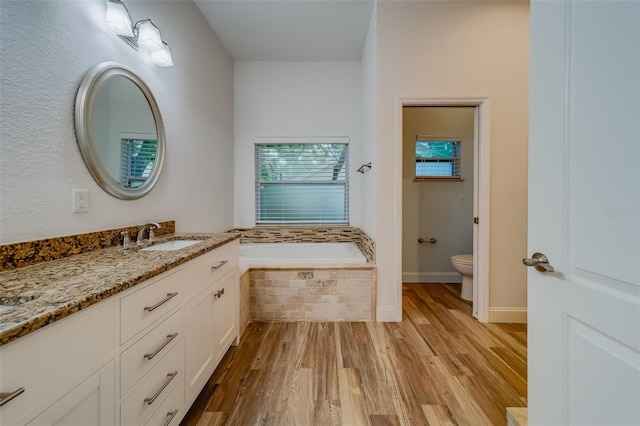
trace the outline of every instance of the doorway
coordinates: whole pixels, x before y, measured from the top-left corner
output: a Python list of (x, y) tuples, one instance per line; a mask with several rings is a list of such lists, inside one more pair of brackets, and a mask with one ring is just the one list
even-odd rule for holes
[(466, 266), (462, 267), (467, 277), (461, 282), (461, 275), (453, 268), (451, 256), (468, 256), (473, 254), (474, 147), (475, 117), (475, 107), (435, 107), (409, 106), (403, 108), (403, 277), (403, 283), (435, 284), (440, 283), (462, 283), (462, 299), (472, 301), (471, 268)]
[[(489, 239), (490, 211), (489, 207), (490, 193), (490, 100), (486, 98), (467, 98), (463, 99), (399, 99), (397, 105), (397, 145), (398, 160), (401, 164), (404, 160), (403, 149), (403, 135), (405, 127), (403, 113), (405, 107), (473, 107), (474, 124), (473, 151), (473, 207), (472, 244), (474, 256), (473, 275), (473, 300), (472, 315), (481, 322), (489, 322)], [(397, 182), (400, 199), (397, 204), (399, 221), (398, 235), (403, 235), (404, 228), (403, 207), (404, 203), (403, 178), (399, 178)], [(404, 236), (399, 240), (397, 264), (403, 266)], [(398, 300), (402, 301), (402, 286), (398, 285)], [(402, 166), (397, 170), (403, 170)], [(432, 237), (428, 235), (427, 240)]]

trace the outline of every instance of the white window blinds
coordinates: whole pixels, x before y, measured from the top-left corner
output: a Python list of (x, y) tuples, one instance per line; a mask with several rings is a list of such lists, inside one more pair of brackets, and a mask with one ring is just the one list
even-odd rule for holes
[(433, 139), (418, 136), (416, 139), (416, 149), (415, 153), (416, 163), (416, 179), (443, 178), (460, 178), (461, 148), (459, 140), (444, 139)]
[(127, 188), (136, 188), (144, 184), (152, 172), (157, 156), (157, 139), (127, 138), (121, 138), (120, 184)]
[(348, 170), (349, 160), (348, 143), (339, 143), (306, 142), (302, 143), (255, 143), (256, 201), (256, 224), (348, 224), (349, 200)]

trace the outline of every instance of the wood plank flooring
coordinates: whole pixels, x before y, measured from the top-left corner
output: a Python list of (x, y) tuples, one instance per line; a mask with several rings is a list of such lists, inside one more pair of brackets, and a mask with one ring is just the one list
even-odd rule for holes
[(459, 299), (459, 285), (405, 284), (403, 288), (404, 321), (397, 323), (325, 323), (321, 322), (251, 323), (245, 331), (237, 348), (231, 348), (181, 425), (211, 426), (216, 425), (354, 425), (506, 425), (506, 407), (526, 407), (526, 324), (481, 324), (471, 318), (471, 305)]

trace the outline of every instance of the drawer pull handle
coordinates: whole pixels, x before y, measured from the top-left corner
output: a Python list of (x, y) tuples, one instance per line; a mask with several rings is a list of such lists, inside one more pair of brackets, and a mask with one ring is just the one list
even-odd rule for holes
[(7, 393), (0, 393), (0, 407), (1, 407), (9, 402), (21, 394), (26, 390), (22, 387), (13, 392)]
[(176, 333), (168, 335), (167, 334), (167, 339), (154, 351), (152, 353), (146, 354), (145, 353), (144, 358), (150, 360), (155, 357), (158, 353), (170, 343), (174, 338), (178, 336), (178, 335), (177, 331)]
[(224, 293), (224, 288), (222, 288), (222, 289), (215, 293), (214, 295), (216, 298), (220, 298)]
[(173, 293), (168, 293), (166, 298), (155, 304), (156, 305), (144, 307), (144, 311), (151, 312), (170, 300), (174, 297), (178, 295), (178, 291)]
[(171, 422), (175, 416), (178, 412), (178, 409), (173, 410), (175, 411), (169, 412), (167, 413), (167, 417), (168, 415), (169, 417), (165, 423), (164, 422), (164, 426), (168, 426)]
[(167, 374), (167, 379), (163, 384), (152, 397), (148, 398), (144, 398), (144, 402), (151, 406), (156, 399), (169, 384), (175, 377), (178, 373), (178, 371), (175, 371), (172, 373)]
[(220, 268), (225, 265), (225, 264), (229, 262), (227, 260), (223, 260), (216, 266), (212, 266), (211, 268), (212, 270), (216, 270)]

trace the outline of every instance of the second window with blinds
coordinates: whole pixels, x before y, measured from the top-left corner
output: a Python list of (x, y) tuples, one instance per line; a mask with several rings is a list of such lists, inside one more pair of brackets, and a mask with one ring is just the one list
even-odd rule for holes
[(293, 224), (318, 224), (347, 225), (349, 221), (349, 146), (347, 138), (315, 139), (317, 138), (291, 139), (256, 139), (255, 156), (256, 225)]
[(460, 168), (461, 162), (461, 142), (460, 138), (435, 138), (424, 136), (417, 136), (415, 146), (415, 157), (416, 165), (415, 176), (416, 180), (433, 180), (442, 179), (461, 180)]

